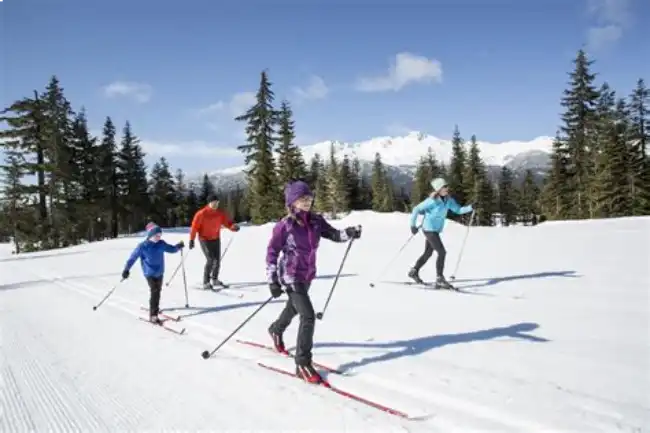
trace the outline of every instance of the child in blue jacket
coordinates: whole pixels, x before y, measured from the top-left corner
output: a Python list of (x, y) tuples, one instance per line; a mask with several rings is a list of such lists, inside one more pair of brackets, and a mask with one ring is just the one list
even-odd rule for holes
[(162, 239), (162, 229), (157, 225), (153, 223), (149, 223), (146, 227), (146, 238), (134, 249), (126, 263), (125, 267), (122, 273), (122, 278), (125, 279), (129, 278), (131, 268), (138, 259), (140, 259), (143, 273), (148, 283), (150, 290), (150, 299), (149, 303), (150, 321), (161, 325), (162, 321), (158, 316), (161, 291), (165, 265), (164, 256), (165, 253), (175, 253), (181, 250), (185, 246), (182, 241), (175, 245), (170, 245)]
[(435, 250), (437, 254), (436, 269), (437, 277), (435, 289), (447, 289), (452, 288), (443, 276), (446, 252), (440, 236), (446, 221), (448, 210), (460, 215), (474, 211), (472, 205), (460, 206), (449, 194), (447, 182), (442, 178), (435, 178), (431, 183), (433, 190), (432, 194), (413, 209), (410, 220), (411, 232), (415, 235), (418, 230), (416, 223), (417, 215), (424, 214), (422, 228), (426, 241), (424, 251), (407, 275), (420, 285), (424, 283), (419, 276), (419, 271), (432, 255)]

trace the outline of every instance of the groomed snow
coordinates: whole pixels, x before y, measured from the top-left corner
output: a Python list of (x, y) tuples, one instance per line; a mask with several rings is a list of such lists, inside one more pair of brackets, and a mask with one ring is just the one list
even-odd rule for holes
[[(197, 249), (187, 255), (190, 309), (186, 309), (181, 273), (163, 290), (162, 307), (185, 317), (175, 327), (186, 327), (186, 335), (179, 336), (137, 320), (149, 294), (137, 263), (131, 275), (96, 312), (91, 309), (119, 279), (124, 262), (139, 238), (126, 238), (35, 254), (12, 256), (7, 245), (0, 250), (0, 432), (55, 431), (288, 431), (441, 432), (464, 431), (531, 432), (543, 431), (632, 432), (650, 431), (650, 270), (650, 218), (548, 223), (535, 227), (472, 228), (456, 281), (467, 293), (437, 292), (398, 283), (422, 250), (423, 240), (420, 234), (388, 269), (386, 265), (409, 236), (407, 215), (361, 212), (332, 223), (337, 226), (363, 223), (363, 238), (354, 244), (323, 321), (317, 321), (315, 361), (348, 370), (349, 377), (328, 376), (335, 386), (417, 417), (408, 421), (257, 366), (257, 361), (291, 370), (292, 360), (232, 340), (207, 361), (200, 353), (213, 348), (269, 297), (264, 274), (264, 254), (271, 226), (245, 227), (236, 236), (222, 264), (222, 279), (232, 284), (231, 295), (207, 293), (194, 288), (201, 275), (203, 257)], [(312, 296), (317, 312), (322, 309), (346, 246), (323, 241), (319, 256), (319, 279), (314, 282)], [(235, 337), (268, 343), (266, 329), (282, 308), (283, 298), (265, 307)], [(443, 236), (448, 251), (447, 274), (452, 273), (466, 228), (450, 222)], [(168, 256), (167, 281), (181, 257)], [(290, 346), (295, 340), (297, 318), (285, 337)], [(169, 242), (187, 238), (186, 234), (166, 234)], [(433, 277), (434, 258), (421, 274)], [(234, 235), (225, 231), (224, 244)]]

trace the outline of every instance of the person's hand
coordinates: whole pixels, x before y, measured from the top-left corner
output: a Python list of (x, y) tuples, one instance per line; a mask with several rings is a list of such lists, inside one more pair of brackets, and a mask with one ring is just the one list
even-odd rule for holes
[(192, 238), (189, 242), (189, 248), (190, 250), (194, 248), (195, 244), (194, 238), (193, 240)]
[(283, 292), (280, 284), (276, 282), (274, 282), (269, 284), (269, 288), (272, 296), (273, 298), (277, 298), (281, 296)]
[(411, 226), (410, 230), (413, 235), (417, 234), (417, 233), (419, 229), (415, 226)]
[(183, 249), (185, 245), (183, 241), (181, 241), (175, 245), (179, 249)]
[(356, 239), (360, 238), (362, 229), (360, 225), (358, 226), (352, 226), (345, 229), (345, 231), (349, 238)]
[(123, 270), (122, 275), (122, 279), (125, 280), (129, 278), (130, 274), (129, 270)]

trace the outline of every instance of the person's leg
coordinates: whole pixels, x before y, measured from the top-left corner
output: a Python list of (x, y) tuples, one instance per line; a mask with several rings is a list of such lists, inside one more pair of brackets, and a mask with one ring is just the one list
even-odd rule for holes
[(160, 298), (162, 287), (162, 278), (148, 277), (147, 276), (147, 280), (150, 290), (149, 310), (150, 318), (157, 319), (159, 312), (159, 308)]
[(283, 335), (284, 333), (291, 323), (293, 319), (298, 313), (294, 306), (292, 299), (289, 297), (284, 308), (278, 317), (276, 321), (272, 323), (268, 329), (269, 334), (271, 335), (276, 350), (280, 352), (286, 352), (286, 348), (283, 339)]
[(213, 262), (211, 273), (211, 279), (214, 284), (222, 284), (219, 280), (220, 263), (221, 251), (221, 243), (219, 238), (213, 241), (212, 240), (209, 247)]
[(414, 280), (418, 283), (424, 283), (419, 276), (419, 271), (424, 265), (429, 260), (433, 253), (433, 248), (429, 240), (428, 234), (432, 232), (423, 232), (425, 236), (425, 247), (423, 252), (421, 256), (417, 260), (414, 266), (409, 272), (408, 276)]
[(446, 250), (443, 244), (439, 233), (435, 232), (432, 232), (427, 235), (428, 241), (431, 246), (437, 255), (436, 264), (436, 272), (438, 278), (444, 278), (444, 270), (446, 255)]
[(203, 279), (203, 283), (204, 287), (209, 286), (210, 282), (210, 278), (214, 265), (214, 261), (210, 249), (210, 241), (206, 240), (201, 240), (200, 243), (202, 251), (206, 259), (206, 262), (204, 268)]

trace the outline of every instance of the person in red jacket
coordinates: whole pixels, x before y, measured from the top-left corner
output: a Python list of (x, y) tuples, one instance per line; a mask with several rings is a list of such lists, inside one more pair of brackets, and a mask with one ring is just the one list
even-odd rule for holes
[(221, 249), (220, 236), (221, 227), (224, 226), (235, 233), (240, 229), (229, 217), (224, 211), (218, 208), (219, 204), (219, 199), (217, 195), (212, 195), (208, 197), (208, 204), (195, 213), (191, 226), (189, 244), (189, 248), (193, 249), (195, 245), (195, 239), (198, 233), (201, 248), (206, 258), (203, 279), (203, 289), (212, 289), (218, 286), (224, 288), (228, 287), (219, 278)]

